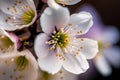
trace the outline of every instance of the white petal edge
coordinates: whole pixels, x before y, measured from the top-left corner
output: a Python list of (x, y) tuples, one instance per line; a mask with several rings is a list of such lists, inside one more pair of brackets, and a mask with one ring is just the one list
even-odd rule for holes
[(73, 5), (78, 3), (82, 0), (62, 0), (63, 6), (64, 4), (67, 5)]

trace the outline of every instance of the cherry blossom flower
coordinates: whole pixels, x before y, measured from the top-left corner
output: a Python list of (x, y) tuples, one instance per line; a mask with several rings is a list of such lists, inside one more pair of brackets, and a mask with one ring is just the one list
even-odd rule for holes
[(21, 52), (17, 52), (17, 54), (4, 54), (0, 55), (0, 80), (37, 80), (38, 72), (38, 66), (37, 62), (34, 57), (28, 50), (25, 50)]
[(6, 30), (12, 31), (17, 29), (21, 29), (25, 27), (27, 27), (34, 23), (35, 20), (37, 16), (36, 10), (33, 0), (10, 0), (12, 1), (8, 0), (0, 0), (0, 28), (2, 28)]
[(38, 62), (40, 67), (43, 71), (47, 71), (49, 73), (54, 74), (58, 72), (61, 68), (62, 67), (66, 70), (70, 72), (75, 74), (79, 74), (85, 72), (89, 67), (87, 60), (92, 58), (95, 57), (96, 53), (98, 52), (98, 48), (97, 41), (86, 38), (76, 38), (76, 35), (82, 35), (88, 32), (88, 31), (91, 27), (93, 23), (91, 14), (90, 14), (87, 12), (82, 12), (74, 14), (73, 13), (70, 17), (68, 9), (58, 5), (59, 4), (54, 3), (52, 4), (56, 6), (49, 5), (51, 6), (46, 8), (41, 16), (40, 21), (42, 29), (44, 33), (39, 34), (36, 39), (34, 48), (37, 56), (38, 56)]
[(114, 44), (118, 42), (119, 38), (119, 36), (120, 36), (118, 31), (115, 27), (111, 26), (105, 27), (107, 26), (103, 25), (102, 20), (101, 22), (100, 17), (96, 10), (91, 6), (89, 5), (84, 5), (86, 6), (83, 5), (81, 9), (79, 11), (81, 10), (82, 12), (82, 10), (90, 12), (93, 16), (93, 21), (95, 22), (92, 29), (85, 35), (84, 36), (84, 37), (88, 37), (94, 39), (96, 39), (98, 41), (99, 47), (99, 52), (95, 58), (94, 61), (95, 65), (98, 70), (103, 76), (107, 76), (111, 74), (112, 72), (112, 67), (110, 66), (111, 64), (116, 68), (120, 68), (120, 48), (118, 46), (114, 46)]
[(13, 52), (17, 51), (17, 43), (18, 39), (12, 35), (1, 29), (0, 30), (0, 54), (7, 53), (15, 53)]

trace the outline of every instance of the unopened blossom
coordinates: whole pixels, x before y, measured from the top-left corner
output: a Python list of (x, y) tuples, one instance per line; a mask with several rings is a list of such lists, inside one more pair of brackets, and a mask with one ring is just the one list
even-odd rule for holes
[(54, 2), (64, 5), (72, 5), (76, 4), (82, 0), (41, 0), (44, 2), (49, 4), (50, 3), (54, 3)]
[(2, 28), (6, 30), (12, 31), (17, 29), (21, 29), (25, 27), (27, 27), (34, 23), (35, 20), (37, 16), (36, 10), (33, 0), (0, 0), (0, 28)]
[(95, 22), (92, 29), (85, 35), (84, 36), (84, 37), (88, 37), (94, 39), (96, 39), (98, 41), (99, 47), (99, 52), (95, 58), (94, 61), (96, 67), (100, 73), (104, 76), (110, 76), (108, 75), (112, 74), (112, 67), (110, 65), (114, 66), (116, 68), (120, 68), (120, 47), (113, 45), (116, 44), (118, 41), (120, 36), (118, 30), (113, 26), (107, 26), (103, 25), (103, 24), (98, 13), (97, 12), (93, 7), (89, 5), (86, 5), (80, 8), (82, 9), (79, 10), (83, 11), (82, 10), (90, 12), (93, 16), (93, 21)]
[(13, 52), (17, 51), (17, 43), (18, 39), (12, 35), (1, 29), (0, 30), (0, 54), (9, 53), (15, 53)]
[(87, 60), (92, 58), (95, 57), (96, 53), (98, 52), (98, 48), (97, 41), (86, 38), (76, 38), (76, 35), (82, 35), (88, 32), (88, 31), (91, 27), (93, 23), (91, 14), (87, 12), (82, 12), (74, 14), (73, 13), (70, 17), (68, 9), (60, 6), (58, 4), (54, 3), (53, 5), (57, 5), (51, 8), (51, 6), (46, 8), (41, 16), (40, 21), (42, 29), (44, 33), (39, 34), (36, 39), (34, 48), (36, 53), (38, 57), (38, 62), (40, 67), (43, 71), (47, 71), (49, 73), (54, 74), (58, 72), (61, 68), (62, 67), (66, 70), (70, 72), (75, 74), (79, 74), (85, 72), (89, 67)]
[(37, 80), (38, 72), (38, 66), (37, 62), (34, 57), (28, 50), (25, 50), (21, 52), (17, 52), (17, 54), (4, 54), (0, 55), (0, 80)]

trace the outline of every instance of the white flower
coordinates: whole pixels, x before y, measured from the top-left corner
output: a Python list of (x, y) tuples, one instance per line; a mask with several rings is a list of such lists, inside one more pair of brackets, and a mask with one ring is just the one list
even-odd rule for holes
[(37, 16), (36, 10), (33, 0), (10, 0), (12, 1), (8, 0), (0, 0), (0, 28), (2, 28), (6, 30), (13, 31), (11, 30), (21, 29), (25, 27), (27, 27), (34, 23), (35, 20)]
[[(94, 60), (96, 68), (97, 68), (100, 73), (104, 76), (110, 76), (108, 75), (112, 74), (112, 67), (109, 65), (113, 64), (111, 65), (114, 66), (116, 68), (120, 68), (120, 53), (119, 55), (120, 51), (120, 47), (116, 46), (113, 46), (114, 42), (112, 42), (118, 40), (118, 36), (119, 38), (118, 34), (119, 34), (117, 30), (113, 27), (109, 27), (111, 28), (107, 28), (106, 30), (101, 31), (101, 33), (105, 34), (103, 35), (99, 35), (99, 37), (97, 40), (100, 42), (98, 42), (99, 46), (99, 51), (100, 51), (97, 56), (96, 56)], [(93, 36), (97, 38), (98, 36)], [(96, 34), (98, 34), (97, 32)]]
[(89, 37), (97, 40), (99, 45), (99, 52), (95, 58), (94, 61), (96, 67), (100, 73), (104, 76), (110, 76), (108, 75), (112, 74), (112, 67), (109, 65), (111, 65), (116, 68), (120, 68), (120, 47), (116, 46), (113, 45), (116, 44), (118, 42), (120, 34), (119, 33), (117, 29), (113, 26), (107, 26), (106, 28), (105, 24), (104, 26), (100, 18), (99, 13), (98, 15), (96, 11), (92, 6), (88, 5), (86, 5), (82, 7), (81, 6), (81, 10), (88, 11), (93, 15), (93, 19), (94, 23), (93, 28), (85, 35), (83, 36), (85, 37)]
[(16, 38), (15, 38), (9, 34), (5, 31), (1, 29), (0, 30), (0, 54), (9, 53), (15, 53), (13, 52), (17, 51), (17, 43)]
[(25, 50), (21, 52), (17, 52), (17, 54), (4, 54), (0, 55), (0, 80), (37, 80), (38, 74), (38, 66), (37, 62), (34, 57), (28, 50)]
[[(82, 0), (48, 0), (48, 4), (56, 2), (57, 3), (59, 3), (65, 5), (73, 5), (81, 1)], [(47, 0), (42, 0), (45, 1)]]
[(57, 73), (61, 68), (63, 66), (64, 69), (72, 73), (79, 74), (85, 72), (89, 67), (88, 63), (86, 59), (90, 59), (94, 57), (98, 51), (98, 46), (96, 41), (90, 39), (84, 38), (77, 38), (74, 36), (84, 34), (89, 30), (93, 23), (92, 21), (92, 17), (89, 13), (85, 12), (81, 12), (77, 14), (74, 14), (70, 16), (69, 13), (68, 9), (60, 6), (58, 6), (55, 8), (54, 9), (49, 7), (45, 9), (45, 10), (41, 16), (40, 20), (42, 29), (44, 33), (39, 34), (36, 39), (34, 48), (37, 55), (40, 68), (43, 70), (53, 74)]

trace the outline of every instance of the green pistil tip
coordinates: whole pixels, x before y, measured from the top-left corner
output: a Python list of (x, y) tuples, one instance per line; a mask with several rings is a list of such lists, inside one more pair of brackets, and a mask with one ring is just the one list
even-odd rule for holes
[(16, 60), (16, 64), (20, 70), (21, 70), (25, 69), (28, 64), (28, 61), (25, 56), (19, 56)]
[(68, 45), (69, 41), (69, 36), (67, 34), (63, 33), (61, 32), (62, 31), (58, 32), (54, 34), (53, 35), (52, 39), (57, 43), (54, 43), (58, 46), (61, 46), (59, 47), (64, 48)]
[(32, 22), (33, 19), (35, 15), (35, 11), (31, 9), (26, 11), (22, 14), (22, 20), (23, 20), (25, 24), (30, 24), (28, 23)]

